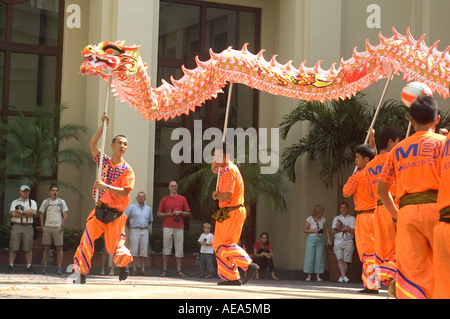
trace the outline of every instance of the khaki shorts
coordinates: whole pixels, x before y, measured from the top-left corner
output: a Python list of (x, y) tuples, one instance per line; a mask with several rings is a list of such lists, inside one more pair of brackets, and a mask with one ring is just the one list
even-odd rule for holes
[(22, 246), (23, 244), (23, 251), (27, 252), (32, 250), (33, 242), (33, 235), (34, 233), (32, 224), (13, 224), (11, 231), (10, 240), (9, 244), (12, 251), (20, 251), (20, 244), (23, 240)]
[(60, 227), (44, 227), (43, 226), (42, 245), (51, 245), (53, 240), (54, 245), (57, 246), (62, 246), (63, 244), (63, 229)]
[(354, 246), (353, 241), (344, 241), (338, 245), (334, 245), (334, 252), (338, 260), (342, 260), (347, 263), (351, 263), (353, 258)]
[(175, 243), (175, 257), (180, 258), (184, 257), (183, 249), (184, 235), (184, 229), (180, 228), (171, 228), (163, 227), (163, 252), (162, 250), (163, 255), (171, 255), (172, 251), (173, 243)]
[(129, 248), (133, 256), (147, 257), (148, 253), (149, 238), (149, 234), (148, 229), (143, 229), (131, 228), (129, 234)]

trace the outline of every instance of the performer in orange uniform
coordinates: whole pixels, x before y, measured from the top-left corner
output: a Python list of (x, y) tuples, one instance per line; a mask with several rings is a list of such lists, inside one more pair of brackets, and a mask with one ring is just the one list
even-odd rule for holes
[[(239, 285), (247, 283), (253, 278), (259, 268), (257, 264), (253, 263), (247, 252), (238, 245), (241, 235), (243, 225), (246, 218), (246, 210), (244, 206), (244, 182), (237, 166), (230, 161), (230, 146), (224, 142), (221, 148), (215, 148), (214, 161), (211, 168), (216, 174), (220, 166), (218, 190), (213, 192), (212, 196), (214, 200), (219, 200), (219, 206), (222, 210), (226, 209), (225, 215), (227, 212), (229, 216), (224, 219), (216, 218), (214, 237), (212, 245), (216, 256), (218, 268), (218, 275), (224, 281), (217, 283), (220, 285)], [(241, 284), (238, 267), (246, 271), (246, 276)]]
[[(416, 100), (410, 107), (411, 124), (415, 129), (416, 133), (399, 143), (389, 154), (379, 179), (378, 194), (384, 205), (394, 219), (397, 219), (397, 232), (396, 243), (397, 263), (396, 298), (432, 298), (434, 285), (433, 258), (433, 229), (439, 218), (439, 214), (436, 208), (437, 194), (440, 185), (441, 149), (445, 137), (434, 133), (435, 126), (441, 118), (437, 114), (438, 109), (436, 101), (430, 97), (423, 97)], [(394, 181), (396, 182), (396, 199), (399, 209), (395, 204), (389, 190)]]
[[(128, 276), (128, 265), (132, 260), (132, 256), (129, 250), (125, 246), (125, 231), (126, 215), (122, 212), (128, 207), (129, 201), (129, 192), (134, 188), (135, 176), (133, 170), (129, 164), (123, 160), (123, 156), (127, 149), (128, 143), (126, 137), (122, 135), (118, 135), (113, 140), (111, 145), (113, 153), (112, 158), (104, 155), (102, 171), (102, 181), (97, 180), (94, 187), (93, 194), (95, 200), (97, 190), (99, 193), (99, 202), (95, 205), (97, 206), (89, 215), (86, 222), (86, 227), (78, 248), (74, 256), (75, 271), (81, 275), (80, 283), (85, 283), (87, 274), (89, 273), (91, 266), (91, 261), (94, 251), (94, 241), (104, 233), (105, 235), (105, 245), (109, 254), (113, 255), (113, 262), (120, 267), (120, 271), (119, 280), (125, 280)], [(91, 138), (89, 144), (92, 155), (97, 164), (99, 163), (100, 154), (100, 150), (97, 146), (97, 142), (101, 136), (105, 118), (109, 123), (109, 118), (103, 115), (101, 125)]]
[(355, 162), (358, 170), (349, 178), (343, 189), (343, 196), (347, 198), (353, 196), (355, 208), (355, 212), (357, 215), (355, 225), (355, 239), (358, 252), (362, 265), (362, 277), (363, 283), (366, 288), (360, 291), (360, 293), (378, 293), (378, 282), (374, 273), (375, 269), (374, 242), (374, 213), (377, 203), (375, 199), (370, 197), (366, 192), (365, 169), (367, 163), (373, 159), (375, 155), (374, 150), (369, 144), (358, 145), (355, 151)]
[(433, 298), (440, 299), (450, 299), (450, 275), (449, 271), (450, 259), (450, 135), (448, 135), (442, 150), (441, 182), (438, 194), (437, 205), (437, 209), (440, 214), (440, 218), (434, 229), (433, 256), (434, 273), (438, 275), (436, 275)]
[[(398, 144), (403, 134), (397, 129), (390, 127), (383, 127), (378, 133), (377, 137), (379, 153), (375, 158), (366, 165), (366, 181), (367, 193), (377, 201), (377, 206), (374, 213), (374, 236), (375, 240), (374, 247), (375, 260), (377, 267), (376, 271), (378, 278), (383, 285), (388, 286), (395, 277), (396, 273), (395, 241), (396, 237), (396, 226), (389, 212), (386, 210), (378, 196), (378, 179), (385, 161), (391, 149)], [(393, 184), (390, 190), (391, 194), (395, 194), (395, 184)]]

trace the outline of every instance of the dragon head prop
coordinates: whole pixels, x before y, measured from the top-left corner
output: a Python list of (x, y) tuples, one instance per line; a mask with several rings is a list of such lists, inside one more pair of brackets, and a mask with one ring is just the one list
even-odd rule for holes
[(87, 45), (81, 52), (81, 54), (84, 59), (80, 67), (81, 73), (87, 75), (101, 75), (106, 80), (111, 76), (123, 80), (128, 77), (135, 74), (140, 66), (146, 67), (141, 58), (138, 49), (141, 47), (136, 45), (130, 46), (124, 45), (124, 41), (109, 42), (105, 41), (95, 45)]

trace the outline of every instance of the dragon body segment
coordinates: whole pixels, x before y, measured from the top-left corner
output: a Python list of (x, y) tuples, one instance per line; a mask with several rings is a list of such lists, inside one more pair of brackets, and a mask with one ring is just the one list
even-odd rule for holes
[(388, 39), (379, 34), (380, 43), (375, 46), (366, 41), (366, 51), (358, 52), (355, 47), (351, 58), (345, 61), (341, 59), (340, 66), (337, 70), (334, 63), (327, 71), (322, 69), (318, 61), (314, 67), (306, 67), (303, 61), (299, 68), (293, 67), (292, 60), (285, 64), (278, 63), (275, 55), (269, 62), (263, 58), (263, 50), (256, 55), (249, 52), (246, 43), (240, 51), (229, 48), (220, 53), (215, 53), (210, 50), (210, 60), (204, 61), (196, 59), (197, 67), (193, 69), (182, 68), (185, 76), (178, 80), (171, 78), (171, 84), (163, 80), (161, 85), (155, 88), (151, 87), (146, 65), (142, 60), (138, 51), (139, 46), (126, 46), (123, 41), (107, 42), (86, 46), (81, 53), (84, 59), (80, 69), (82, 74), (94, 75), (99, 74), (107, 81), (111, 79), (114, 90), (119, 99), (136, 108), (146, 119), (157, 120), (173, 118), (182, 114), (188, 114), (207, 100), (217, 97), (227, 82), (241, 83), (253, 88), (273, 94), (304, 100), (317, 100), (321, 101), (348, 98), (375, 82), (388, 76), (393, 71), (397, 74), (402, 73), (405, 80), (422, 82), (445, 98), (449, 95), (450, 73), (450, 62), (449, 47), (442, 52), (437, 50), (437, 42), (429, 48), (424, 41), (425, 33), (419, 40), (415, 40), (408, 29), (405, 37), (393, 29), (393, 36)]

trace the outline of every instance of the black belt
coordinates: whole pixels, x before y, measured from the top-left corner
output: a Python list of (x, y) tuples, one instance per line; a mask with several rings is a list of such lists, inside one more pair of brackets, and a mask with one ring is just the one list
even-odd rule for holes
[[(377, 202), (377, 206), (383, 206), (384, 204), (380, 198)], [(393, 200), (395, 201), (395, 196), (393, 196)]]
[(450, 223), (450, 206), (447, 206), (440, 210), (440, 217), (439, 221), (441, 222)]
[(240, 208), (244, 206), (245, 205), (236, 205), (238, 206), (228, 207), (224, 207), (220, 208), (217, 212), (215, 212), (212, 216), (216, 221), (220, 223), (229, 218), (229, 212), (233, 211)]
[(407, 205), (415, 205), (419, 204), (436, 203), (437, 201), (438, 190), (427, 190), (427, 191), (416, 193), (407, 193), (400, 198), (399, 204), (399, 208), (401, 208)]
[(440, 222), (450, 223), (450, 217), (445, 217), (441, 216), (439, 219), (439, 223)]
[(370, 213), (374, 213), (375, 209), (370, 209), (372, 210), (359, 210), (357, 211), (355, 210), (356, 215)]
[(245, 205), (236, 205), (238, 206), (228, 207), (223, 207), (226, 208), (228, 212), (230, 212), (234, 210), (238, 209), (244, 206)]
[(113, 221), (119, 217), (123, 214), (123, 211), (119, 211), (115, 209), (111, 208), (105, 204), (104, 203), (98, 202), (95, 208), (95, 215), (98, 220), (106, 224), (107, 224)]

